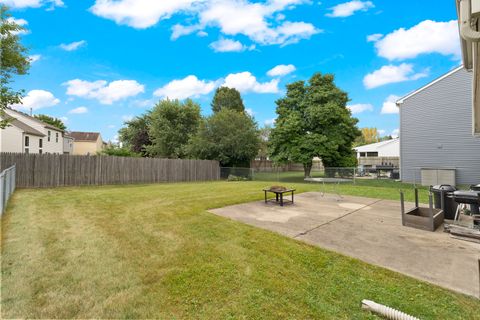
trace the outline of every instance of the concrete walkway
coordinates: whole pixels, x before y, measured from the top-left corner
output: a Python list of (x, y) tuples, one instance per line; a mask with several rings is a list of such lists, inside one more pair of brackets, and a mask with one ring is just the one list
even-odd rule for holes
[[(480, 244), (454, 239), (440, 229), (435, 232), (429, 232), (401, 226), (400, 202), (368, 198), (345, 196), (341, 200), (336, 196), (309, 192), (295, 196), (295, 204), (281, 207), (271, 203), (266, 204), (262, 201), (237, 205), (211, 210), (212, 213), (226, 217), (269, 230), (322, 247), (432, 283), (453, 290), (480, 298), (479, 260), (480, 256)], [(406, 209), (414, 205), (408, 202)]]

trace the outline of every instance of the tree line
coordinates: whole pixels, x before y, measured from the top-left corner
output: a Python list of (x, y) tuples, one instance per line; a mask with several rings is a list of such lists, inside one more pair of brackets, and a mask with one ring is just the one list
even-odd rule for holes
[(120, 147), (112, 146), (105, 151), (109, 154), (139, 156), (171, 158), (190, 158), (218, 160), (222, 166), (249, 166), (250, 161), (256, 156), (260, 147), (260, 139), (258, 126), (253, 117), (246, 112), (240, 93), (234, 88), (221, 87), (216, 90), (211, 106), (213, 112), (211, 116), (202, 117), (199, 104), (190, 99), (183, 101), (166, 99), (160, 101), (150, 110), (144, 114), (126, 122), (124, 127), (119, 130)]
[(293, 162), (303, 164), (305, 175), (309, 177), (314, 157), (321, 158), (325, 166), (332, 167), (356, 166), (356, 158), (352, 149), (353, 143), (362, 134), (357, 127), (358, 119), (354, 118), (347, 107), (348, 95), (334, 84), (334, 75), (317, 73), (307, 81), (297, 81), (287, 85), (285, 96), (276, 101), (277, 120), (274, 126), (259, 129), (255, 119), (247, 113), (240, 93), (234, 88), (220, 87), (216, 91), (211, 104), (213, 114), (203, 118), (200, 113), (200, 106), (192, 100), (161, 100), (148, 112), (127, 122), (119, 132), (120, 146), (112, 146), (105, 150), (107, 154), (156, 157), (177, 158), (189, 158), (218, 160), (223, 167), (249, 167), (251, 161), (257, 156), (267, 157), (279, 164)]

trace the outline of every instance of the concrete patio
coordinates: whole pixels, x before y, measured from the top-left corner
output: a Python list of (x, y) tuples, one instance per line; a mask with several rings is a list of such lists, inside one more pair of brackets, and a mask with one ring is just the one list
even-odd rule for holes
[[(334, 195), (325, 195), (315, 192), (309, 192), (295, 196), (295, 204), (282, 207), (272, 203), (266, 204), (262, 201), (237, 205), (211, 210), (212, 213), (272, 231), (325, 248), (435, 284), (456, 291), (473, 296), (480, 297), (479, 261), (480, 257), (480, 244), (454, 239), (440, 228), (434, 233), (401, 226), (400, 201), (394, 201), (348, 196), (340, 198)], [(414, 204), (406, 203), (407, 209)]]

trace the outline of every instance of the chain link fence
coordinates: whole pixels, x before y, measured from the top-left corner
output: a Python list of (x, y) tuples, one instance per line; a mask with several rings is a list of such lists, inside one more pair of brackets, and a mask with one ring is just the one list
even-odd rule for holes
[(17, 167), (13, 166), (0, 173), (0, 217), (5, 210), (7, 206), (8, 201), (10, 197), (13, 193), (16, 187), (16, 179), (15, 181), (16, 173), (16, 168)]
[(375, 180), (389, 180), (393, 181), (399, 179), (399, 172), (397, 168), (367, 168), (360, 166), (358, 167), (340, 167), (312, 168), (309, 179), (305, 178), (302, 168), (295, 170), (286, 170), (285, 167), (273, 167), (266, 170), (255, 168), (223, 167), (220, 170), (220, 176), (222, 180), (235, 181), (262, 181), (300, 183), (308, 181), (329, 182), (349, 182), (356, 183), (360, 181)]
[[(281, 182), (300, 183), (308, 181), (305, 177), (303, 170), (290, 170), (288, 171), (281, 168), (276, 169), (274, 168), (266, 172), (253, 168), (223, 167), (220, 170), (220, 176), (222, 180), (231, 181), (262, 181)], [(309, 179), (322, 179), (326, 182), (338, 180), (343, 182), (346, 180), (354, 182), (357, 176), (357, 168), (324, 168), (320, 169), (312, 169)]]

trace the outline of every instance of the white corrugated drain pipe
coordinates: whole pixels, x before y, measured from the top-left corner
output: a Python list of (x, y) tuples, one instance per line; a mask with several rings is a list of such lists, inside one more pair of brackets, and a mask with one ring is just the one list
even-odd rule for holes
[(420, 320), (417, 318), (412, 316), (392, 308), (377, 303), (373, 301), (364, 299), (363, 301), (362, 299), (362, 308), (378, 314), (383, 316), (388, 319), (395, 320)]

